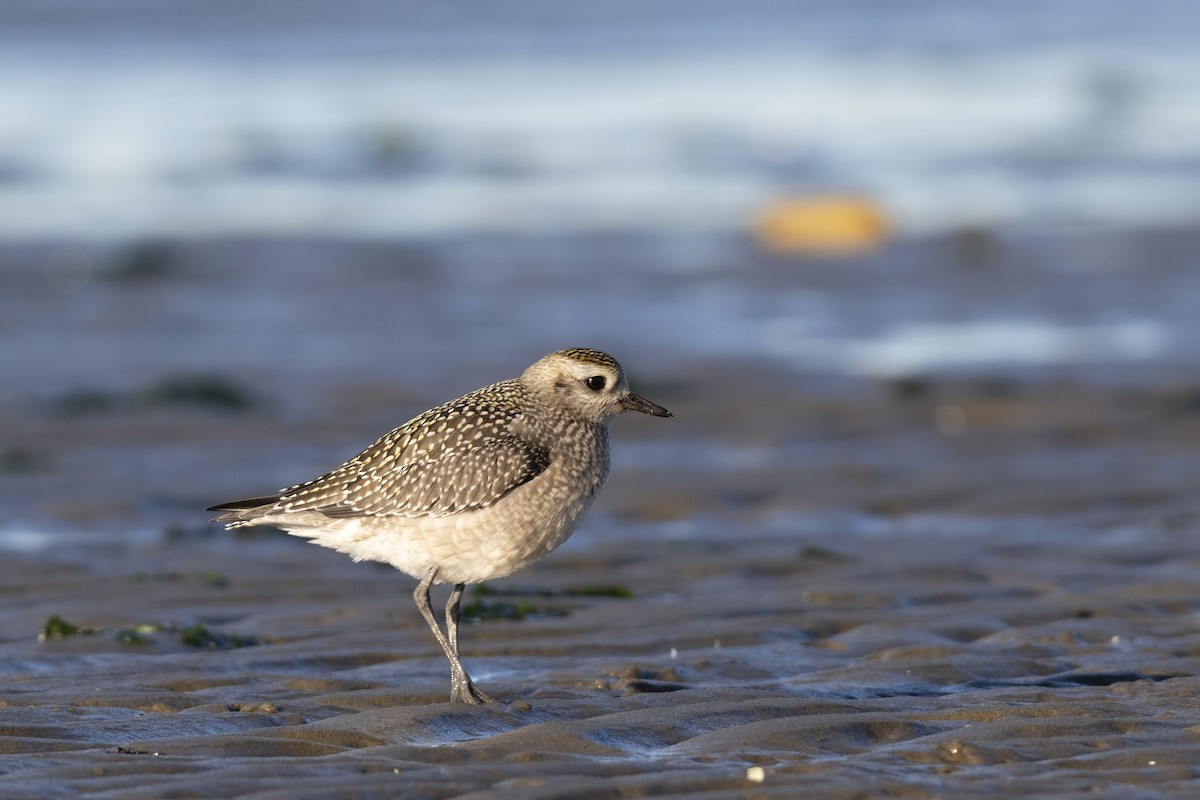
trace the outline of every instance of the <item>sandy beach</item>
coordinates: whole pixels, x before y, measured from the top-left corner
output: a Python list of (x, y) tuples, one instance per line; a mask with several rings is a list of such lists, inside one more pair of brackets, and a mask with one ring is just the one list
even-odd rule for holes
[[(631, 242), (578, 249), (561, 244), (485, 267), (412, 245), (216, 241), (161, 244), (156, 252), (78, 246), (94, 267), (73, 286), (54, 286), (61, 243), (4, 249), (5, 372), (3, 426), (0, 789), (4, 797), (506, 798), (681, 797), (1189, 797), (1197, 790), (1200, 570), (1195, 480), (1200, 471), (1200, 393), (1187, 368), (1194, 231), (1113, 233), (1127, 258), (1101, 273), (1072, 271), (1068, 255), (1094, 252), (1095, 239), (999, 243), (985, 266), (964, 266), (961, 240), (915, 242), (855, 261), (791, 261), (746, 254), (688, 275), (640, 268), (659, 251)], [(463, 660), (497, 705), (450, 706), (446, 662), (411, 604), (409, 578), (268, 530), (229, 534), (206, 522), (205, 505), (317, 475), (428, 405), (512, 373), (547, 350), (577, 344), (607, 347), (628, 366), (635, 390), (672, 409), (675, 420), (617, 419), (613, 476), (583, 529), (543, 563), (470, 595)], [(905, 290), (936, 308), (962, 297), (974, 314), (1022, 301), (1082, 324), (1118, 301), (1128, 314), (1158, 308), (1172, 344), (1147, 358), (1012, 367), (988, 366), (879, 377), (838, 375), (764, 349), (736, 359), (709, 342), (741, 342), (801, 292), (858, 309)], [(566, 307), (588, 297), (598, 317), (536, 312)], [(673, 313), (688, 306), (728, 312), (696, 322)], [(716, 304), (726, 287), (740, 287), (742, 303)], [(616, 279), (632, 310), (609, 300)], [(1026, 272), (990, 267), (1009, 258)]]

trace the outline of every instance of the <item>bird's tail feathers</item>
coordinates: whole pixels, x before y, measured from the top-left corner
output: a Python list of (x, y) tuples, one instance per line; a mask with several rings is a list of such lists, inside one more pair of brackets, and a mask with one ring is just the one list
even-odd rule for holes
[(205, 509), (211, 512), (226, 512), (216, 517), (211, 521), (228, 523), (232, 526), (249, 524), (253, 524), (255, 518), (261, 516), (263, 512), (277, 503), (281, 499), (277, 496), (267, 496), (234, 501), (219, 504)]

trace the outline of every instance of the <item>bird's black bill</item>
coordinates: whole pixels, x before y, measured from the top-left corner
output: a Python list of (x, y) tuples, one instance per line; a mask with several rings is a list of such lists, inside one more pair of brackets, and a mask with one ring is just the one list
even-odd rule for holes
[(621, 404), (624, 409), (629, 410), (636, 411), (660, 417), (672, 417), (673, 415), (666, 409), (643, 398), (635, 394), (630, 393), (621, 399)]

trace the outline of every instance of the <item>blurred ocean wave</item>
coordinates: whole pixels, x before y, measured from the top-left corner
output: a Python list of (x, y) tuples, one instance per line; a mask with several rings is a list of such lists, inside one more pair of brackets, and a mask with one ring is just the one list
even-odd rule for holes
[(775, 200), (798, 194), (851, 193), (873, 199), (902, 236), (981, 226), (1061, 227), (1083, 224), (1169, 224), (1200, 217), (1200, 49), (1186, 31), (1200, 29), (1200, 6), (1173, 0), (947, 3), (825, 2), (526, 4), (349, 2), (340, 4), (89, 2), (9, 2), (0, 9), (0, 238), (291, 235), (367, 237), (441, 236), (478, 233), (745, 232)]

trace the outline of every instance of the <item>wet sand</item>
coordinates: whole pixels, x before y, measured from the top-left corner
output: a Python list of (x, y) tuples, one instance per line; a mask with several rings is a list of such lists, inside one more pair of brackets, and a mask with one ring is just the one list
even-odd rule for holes
[[(675, 411), (673, 421), (621, 419), (614, 426), (614, 475), (584, 528), (552, 557), (469, 598), (481, 620), (463, 628), (464, 661), (482, 687), (502, 702), (481, 708), (449, 705), (446, 662), (412, 605), (410, 578), (273, 532), (230, 534), (204, 523), (203, 505), (308, 477), (426, 405), (463, 388), (436, 371), (408, 380), (364, 371), (342, 387), (271, 394), (271, 383), (238, 379), (262, 400), (243, 408), (154, 402), (135, 373), (104, 407), (62, 408), (63, 388), (2, 405), (8, 434), (3, 491), (8, 538), (2, 573), (0, 792), (5, 797), (717, 797), (1190, 797), (1196, 792), (1200, 746), (1200, 549), (1195, 479), (1200, 472), (1200, 397), (1186, 379), (1165, 370), (1150, 379), (1098, 382), (1061, 374), (868, 381), (783, 373), (765, 361), (697, 357), (639, 370), (636, 355), (621, 353), (640, 392)], [(37, 640), (55, 615), (86, 630)], [(165, 374), (168, 349), (154, 351), (147, 375)]]

